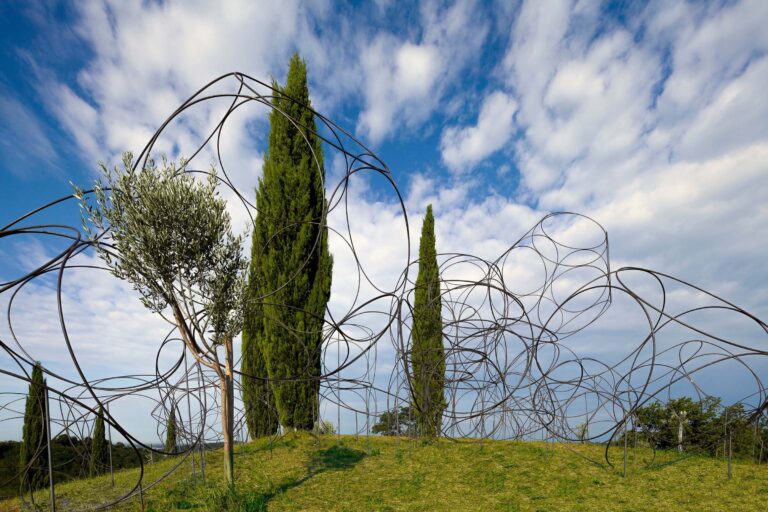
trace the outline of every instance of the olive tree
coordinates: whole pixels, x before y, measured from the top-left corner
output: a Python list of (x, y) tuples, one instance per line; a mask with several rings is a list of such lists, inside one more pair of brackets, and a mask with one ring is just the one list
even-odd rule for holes
[(178, 166), (164, 159), (160, 168), (152, 160), (140, 168), (134, 164), (132, 154), (126, 153), (123, 158), (123, 171), (100, 164), (103, 179), (96, 182), (93, 192), (96, 204), (89, 203), (84, 193), (76, 189), (83, 214), (84, 228), (94, 242), (100, 256), (115, 276), (132, 284), (145, 306), (175, 325), (186, 348), (198, 362), (215, 373), (220, 384), (222, 432), (224, 443), (224, 464), (227, 483), (233, 485), (233, 366), (232, 341), (242, 328), (241, 300), (246, 262), (242, 254), (242, 236), (232, 235), (230, 215), (226, 212), (226, 201), (217, 194), (215, 169), (203, 180), (198, 180), (184, 170), (183, 160)]

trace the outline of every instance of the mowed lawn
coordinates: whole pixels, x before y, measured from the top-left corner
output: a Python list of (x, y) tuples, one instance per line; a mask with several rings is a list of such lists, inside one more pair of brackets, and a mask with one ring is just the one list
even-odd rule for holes
[[(178, 458), (160, 461), (146, 467), (145, 482), (152, 481), (178, 463), (180, 467), (172, 475), (144, 492), (145, 509), (149, 511), (191, 510), (296, 511), (421, 511), (432, 510), (503, 511), (594, 510), (599, 511), (768, 510), (768, 466), (734, 461), (732, 479), (728, 481), (726, 461), (698, 456), (679, 459), (675, 453), (658, 452), (653, 466), (646, 464), (652, 452), (639, 448), (636, 463), (630, 448), (627, 477), (622, 476), (622, 451), (612, 451), (613, 469), (604, 463), (603, 446), (587, 444), (545, 444), (541, 442), (477, 441), (423, 443), (417, 440), (375, 437), (323, 436), (319, 439), (307, 434), (291, 434), (279, 440), (262, 439), (236, 447), (236, 492), (227, 492), (223, 484), (221, 450), (207, 453), (206, 484), (191, 477), (191, 461)], [(117, 496), (136, 484), (136, 469), (118, 472), (114, 489), (108, 476), (64, 484), (57, 487), (58, 510), (78, 510), (102, 503), (111, 496)], [(142, 510), (137, 496), (114, 508), (118, 510)], [(0, 502), (0, 510), (20, 510), (17, 500)], [(40, 492), (38, 498), (47, 506), (47, 492)]]

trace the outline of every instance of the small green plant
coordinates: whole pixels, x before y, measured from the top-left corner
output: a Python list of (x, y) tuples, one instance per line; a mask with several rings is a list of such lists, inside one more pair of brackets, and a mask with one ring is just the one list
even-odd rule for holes
[(334, 424), (328, 420), (322, 419), (324, 420), (320, 420), (318, 428), (320, 435), (332, 435), (336, 434), (336, 430)]

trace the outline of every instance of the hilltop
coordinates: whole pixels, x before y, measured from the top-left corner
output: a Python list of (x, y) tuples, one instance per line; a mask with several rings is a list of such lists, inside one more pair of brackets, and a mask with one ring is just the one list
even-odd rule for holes
[[(542, 442), (502, 441), (441, 441), (428, 443), (410, 439), (385, 437), (323, 436), (319, 439), (307, 434), (292, 434), (277, 440), (262, 439), (236, 446), (236, 493), (224, 491), (220, 450), (206, 453), (206, 484), (191, 476), (191, 460), (178, 457), (146, 465), (146, 483), (178, 465), (178, 470), (144, 494), (147, 511), (188, 510), (298, 511), (501, 510), (507, 511), (572, 510), (768, 510), (768, 466), (734, 461), (733, 479), (727, 480), (727, 463), (719, 458), (678, 456), (672, 452), (657, 452), (654, 463), (648, 464), (652, 451), (638, 448), (635, 458), (630, 448), (627, 477), (622, 477), (621, 450), (612, 451), (613, 468), (604, 462), (604, 446), (593, 444), (546, 444)], [(116, 472), (116, 487), (111, 488), (109, 475), (57, 485), (58, 510), (72, 510), (101, 503), (108, 497), (118, 496), (136, 484), (137, 469)], [(115, 510), (140, 510), (138, 496), (118, 506)], [(0, 502), (1, 510), (19, 510), (17, 500)], [(39, 499), (48, 501), (46, 492), (39, 492)]]

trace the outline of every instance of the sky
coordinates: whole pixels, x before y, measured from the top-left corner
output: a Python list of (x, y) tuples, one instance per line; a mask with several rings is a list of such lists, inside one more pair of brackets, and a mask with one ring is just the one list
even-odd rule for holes
[[(306, 60), (313, 107), (359, 138), (386, 163), (405, 201), (413, 243), (427, 204), (435, 210), (438, 251), (496, 258), (549, 212), (568, 211), (590, 215), (608, 231), (612, 268), (635, 265), (658, 270), (696, 284), (748, 310), (761, 319), (768, 318), (768, 273), (764, 271), (768, 234), (768, 3), (761, 0), (710, 2), (648, 1), (363, 2), (260, 2), (92, 1), (0, 2), (0, 225), (72, 191), (71, 183), (86, 187), (98, 176), (98, 162), (117, 163), (123, 150), (139, 151), (170, 113), (203, 85), (226, 72), (239, 71), (262, 80), (284, 81), (290, 56), (296, 51)], [(67, 274), (63, 300), (73, 339), (89, 379), (133, 373), (153, 373), (157, 347), (170, 327), (144, 310), (131, 289), (105, 272), (76, 269)], [(377, 277), (392, 284), (407, 263), (405, 226), (391, 189), (374, 180), (362, 183), (353, 198), (353, 225), (364, 264)], [(14, 309), (14, 331), (32, 357), (69, 376), (75, 375), (59, 334), (53, 283), (42, 280), (28, 287)], [(232, 120), (224, 148), (228, 171), (240, 191), (252, 194), (261, 171), (268, 124), (265, 111), (252, 110)], [(0, 282), (19, 275), (63, 248), (47, 239), (0, 239)], [(628, 307), (618, 307), (610, 337), (595, 335), (584, 350), (611, 355), (623, 354), (637, 341), (632, 321), (621, 322)], [(216, 109), (202, 109), (197, 117), (175, 128), (163, 143), (172, 157), (193, 150)], [(346, 311), (354, 279), (336, 272), (331, 310)], [(69, 201), (40, 218), (79, 226), (77, 206)], [(739, 393), (725, 370), (715, 374), (715, 394)], [(20, 421), (0, 422), (0, 438), (20, 437)], [(142, 437), (152, 431), (125, 408), (125, 421)], [(392, 351), (382, 348), (377, 364), (385, 378), (392, 364)], [(338, 160), (326, 152), (329, 182), (339, 175)], [(338, 270), (344, 266), (343, 243), (331, 241)], [(0, 321), (0, 339), (10, 340), (10, 325)], [(236, 226), (247, 226), (247, 217), (232, 210)], [(24, 388), (2, 379), (7, 390)]]

